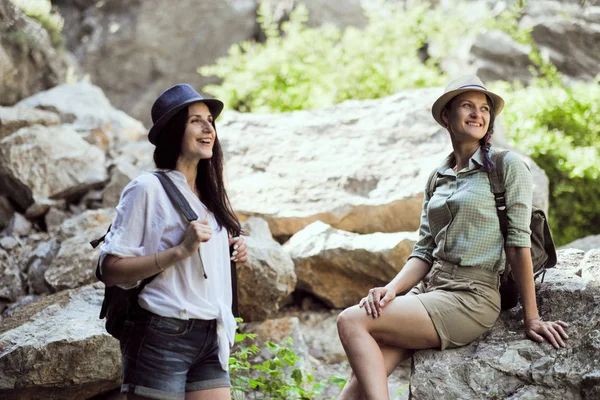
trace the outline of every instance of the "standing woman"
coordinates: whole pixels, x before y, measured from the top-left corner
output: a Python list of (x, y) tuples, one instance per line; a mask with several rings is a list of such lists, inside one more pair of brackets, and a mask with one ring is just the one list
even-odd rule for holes
[(152, 107), (153, 125), (149, 133), (149, 141), (155, 145), (154, 160), (157, 168), (166, 173), (187, 200), (199, 219), (188, 223), (172, 203), (157, 177), (151, 173), (144, 173), (128, 184), (121, 195), (116, 218), (101, 250), (101, 269), (106, 285), (134, 286), (143, 279), (159, 274), (139, 293), (137, 308), (131, 321), (127, 321), (120, 342), (122, 354), (122, 392), (128, 393), (128, 399), (160, 399), (213, 400), (230, 399), (228, 364), (230, 348), (234, 340), (236, 326), (232, 311), (232, 297), (229, 247), (235, 248), (230, 258), (239, 264), (247, 261), (246, 246), (240, 236), (240, 224), (232, 210), (223, 184), (223, 157), (214, 122), (223, 108), (223, 103), (215, 99), (205, 99), (188, 84), (179, 84), (168, 89), (159, 96)]
[(504, 163), (506, 198), (509, 225), (506, 245), (502, 235), (488, 178), (488, 171), (494, 168), (490, 155), (490, 138), (493, 133), (494, 119), (502, 110), (504, 102), (501, 97), (487, 90), (476, 76), (465, 76), (450, 82), (443, 95), (433, 104), (433, 118), (449, 132), (454, 152), (437, 168), (435, 192), (430, 196), (426, 193), (424, 198), (419, 240), (404, 267), (392, 281), (384, 287), (372, 288), (359, 304), (343, 311), (338, 318), (339, 335), (352, 368), (352, 374), (339, 399), (389, 399), (387, 377), (401, 361), (411, 356), (414, 350), (438, 348), (442, 350), (466, 345), (475, 340), (493, 326), (500, 312), (499, 280), (507, 259), (512, 267), (523, 305), (526, 336), (539, 342), (547, 340), (556, 348), (565, 346), (565, 322), (540, 321), (536, 303), (529, 227), (532, 201), (532, 177), (526, 164), (515, 153), (507, 153)]

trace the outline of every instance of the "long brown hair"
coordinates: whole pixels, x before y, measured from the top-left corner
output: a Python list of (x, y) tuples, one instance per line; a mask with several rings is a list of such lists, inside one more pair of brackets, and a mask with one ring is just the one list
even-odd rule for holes
[[(223, 152), (216, 131), (214, 120), (212, 124), (215, 131), (215, 138), (212, 157), (208, 159), (201, 159), (197, 167), (196, 186), (200, 194), (202, 202), (214, 215), (219, 225), (226, 228), (229, 234), (237, 237), (241, 232), (241, 226), (239, 221), (232, 209), (223, 181)], [(157, 168), (175, 170), (178, 157), (179, 157), (188, 117), (188, 107), (185, 107), (171, 118), (162, 129), (162, 133), (158, 136), (153, 158)]]

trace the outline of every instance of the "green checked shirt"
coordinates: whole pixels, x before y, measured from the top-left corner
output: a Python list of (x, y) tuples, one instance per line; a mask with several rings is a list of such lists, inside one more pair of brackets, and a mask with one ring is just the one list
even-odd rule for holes
[[(426, 190), (423, 203), (419, 238), (410, 257), (418, 257), (431, 265), (436, 258), (465, 267), (472, 267), (499, 272), (504, 269), (506, 257), (494, 199), (487, 173), (482, 167), (482, 152), (479, 148), (469, 161), (468, 167), (456, 173), (452, 169), (453, 155), (449, 156), (437, 170), (436, 188), (430, 199)], [(504, 164), (504, 172), (508, 220), (509, 226), (506, 246), (531, 247), (530, 236), (530, 225), (532, 202), (532, 178), (529, 168), (516, 153), (510, 152), (505, 155)]]

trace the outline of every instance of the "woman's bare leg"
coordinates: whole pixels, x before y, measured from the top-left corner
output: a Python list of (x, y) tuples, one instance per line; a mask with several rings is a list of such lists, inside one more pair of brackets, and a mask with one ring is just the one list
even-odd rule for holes
[(414, 296), (404, 296), (396, 298), (384, 307), (382, 315), (375, 319), (367, 315), (364, 309), (354, 306), (345, 310), (338, 316), (337, 325), (340, 338), (353, 371), (367, 400), (380, 400), (389, 399), (387, 380), (387, 374), (384, 357), (378, 343), (410, 350), (434, 348), (440, 346), (440, 340), (429, 315), (420, 301)]
[[(409, 350), (380, 344), (378, 344), (384, 360), (387, 376), (391, 375), (391, 374), (401, 362), (408, 358), (413, 354), (413, 350)], [(351, 371), (351, 375), (337, 400), (362, 400), (366, 398), (356, 378), (355, 374)]]

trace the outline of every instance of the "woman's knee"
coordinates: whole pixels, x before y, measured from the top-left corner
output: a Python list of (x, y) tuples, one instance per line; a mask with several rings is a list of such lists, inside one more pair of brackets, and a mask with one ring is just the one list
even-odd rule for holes
[(361, 322), (365, 317), (359, 312), (365, 312), (357, 306), (353, 306), (344, 310), (338, 315), (337, 320), (337, 327), (339, 336), (343, 340), (345, 335), (349, 334), (356, 331), (356, 330), (361, 329), (363, 324)]

